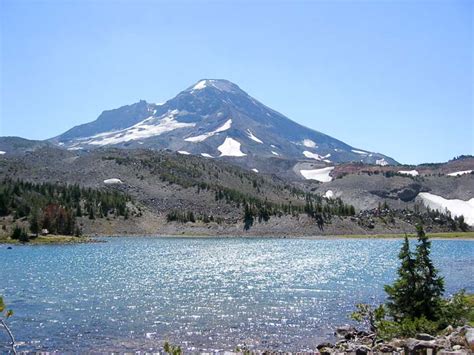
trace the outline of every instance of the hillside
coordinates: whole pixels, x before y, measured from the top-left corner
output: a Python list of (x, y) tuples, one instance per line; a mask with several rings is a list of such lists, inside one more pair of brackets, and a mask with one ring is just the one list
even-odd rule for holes
[[(273, 174), (255, 173), (226, 162), (172, 152), (137, 149), (100, 148), (89, 151), (72, 151), (51, 147), (46, 147), (19, 155), (3, 155), (0, 159), (0, 179), (19, 179), (35, 183), (76, 184), (81, 187), (121, 193), (129, 197), (135, 212), (130, 214), (127, 219), (120, 215), (115, 218), (91, 219), (86, 215), (79, 218), (78, 222), (85, 234), (166, 234), (187, 233), (219, 235), (225, 234), (302, 235), (403, 232), (413, 232), (415, 223), (424, 222), (430, 231), (448, 231), (459, 228), (458, 222), (437, 212), (427, 212), (418, 196), (419, 192), (428, 192), (451, 198), (464, 198), (472, 195), (473, 175), (468, 173), (458, 177), (435, 174), (424, 176), (401, 175), (390, 171), (385, 166), (383, 172), (377, 172), (374, 166), (366, 166), (349, 174), (341, 173), (339, 178), (323, 183), (298, 179), (290, 180)], [(334, 175), (350, 166), (339, 165)]]

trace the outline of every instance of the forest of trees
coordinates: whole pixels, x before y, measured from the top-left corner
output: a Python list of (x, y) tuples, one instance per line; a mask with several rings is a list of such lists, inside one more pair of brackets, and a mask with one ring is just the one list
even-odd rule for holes
[[(31, 233), (38, 234), (42, 229), (46, 229), (52, 234), (75, 235), (81, 234), (76, 222), (76, 217), (86, 216), (91, 219), (106, 217), (110, 215), (128, 218), (129, 212), (127, 205), (130, 198), (122, 192), (87, 188), (83, 188), (78, 185), (69, 185), (53, 183), (33, 183), (20, 180), (5, 179), (0, 182), (0, 216), (12, 215), (14, 219), (28, 219)], [(13, 233), (19, 233), (16, 228)]]

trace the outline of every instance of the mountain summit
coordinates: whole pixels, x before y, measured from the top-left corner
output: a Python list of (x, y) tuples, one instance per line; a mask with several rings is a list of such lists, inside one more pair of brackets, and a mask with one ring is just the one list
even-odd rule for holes
[(380, 165), (397, 164), (392, 158), (362, 149), (357, 149), (343, 142), (317, 131), (305, 127), (262, 104), (230, 81), (219, 79), (203, 79), (163, 104), (155, 104), (144, 101), (103, 112), (95, 121), (75, 127), (50, 141), (70, 149), (88, 149), (104, 146), (116, 146), (130, 148), (170, 149), (183, 154), (200, 155), (209, 158), (229, 157), (241, 161), (274, 157), (286, 159), (319, 162), (327, 164), (354, 161)]

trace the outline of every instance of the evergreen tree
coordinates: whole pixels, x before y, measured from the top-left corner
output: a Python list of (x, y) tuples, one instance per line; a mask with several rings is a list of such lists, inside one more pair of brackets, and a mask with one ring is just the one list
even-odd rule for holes
[(411, 316), (413, 313), (413, 303), (415, 295), (415, 286), (417, 282), (416, 278), (415, 263), (410, 248), (408, 237), (405, 234), (405, 238), (402, 247), (398, 256), (401, 262), (401, 264), (398, 270), (398, 278), (393, 285), (385, 285), (384, 289), (388, 295), (387, 308), (394, 318), (396, 320), (401, 319), (407, 316)]
[(30, 218), (30, 231), (37, 236), (40, 230), (40, 227), (38, 213), (36, 210), (35, 212), (33, 212)]
[(254, 217), (253, 212), (249, 204), (245, 204), (244, 213), (244, 228), (245, 230), (249, 230), (251, 226), (252, 226), (254, 221)]
[(425, 233), (421, 226), (417, 226), (418, 244), (416, 250), (416, 256), (414, 261), (416, 272), (417, 270), (418, 281), (414, 303), (415, 310), (413, 316), (418, 317), (424, 316), (430, 320), (436, 320), (439, 314), (442, 297), (444, 290), (444, 279), (438, 275), (438, 271), (434, 266), (430, 257), (431, 243)]
[(439, 317), (442, 301), (442, 297), (444, 290), (444, 282), (443, 278), (438, 276), (438, 271), (434, 266), (430, 256), (431, 243), (425, 233), (421, 226), (417, 226), (418, 243), (414, 255), (410, 251), (408, 239), (406, 236), (400, 252), (399, 257), (401, 264), (398, 270), (398, 278), (393, 285), (386, 285), (385, 290), (388, 295), (388, 302), (387, 307), (393, 318), (397, 321), (405, 319), (415, 319), (424, 317), (429, 320), (435, 320)]

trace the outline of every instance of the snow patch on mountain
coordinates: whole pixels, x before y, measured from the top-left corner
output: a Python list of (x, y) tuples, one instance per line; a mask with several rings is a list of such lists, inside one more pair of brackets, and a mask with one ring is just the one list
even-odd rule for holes
[(318, 155), (320, 154), (313, 153), (309, 151), (304, 151), (303, 154), (305, 157), (321, 161), (322, 160), (327, 162), (331, 162), (327, 160), (331, 155), (332, 154), (328, 154), (324, 156)]
[(118, 184), (122, 184), (122, 181), (120, 179), (116, 178), (109, 178), (111, 179), (106, 179), (102, 182), (104, 182), (104, 184), (109, 185)]
[(359, 150), (351, 149), (351, 151), (358, 154), (365, 155), (370, 154), (367, 152)]
[(302, 143), (305, 147), (312, 148), (316, 148), (316, 143), (313, 141), (309, 139), (304, 139)]
[(258, 169), (254, 168), (250, 170), (254, 171), (253, 172), (257, 173), (260, 171)]
[(207, 83), (207, 81), (206, 80), (202, 80), (200, 81), (195, 85), (194, 86), (192, 89), (193, 90), (201, 90), (205, 88)]
[(181, 151), (176, 151), (180, 154), (185, 155), (190, 155), (190, 153), (189, 152), (180, 150)]
[(419, 172), (416, 170), (402, 170), (398, 171), (398, 173), (406, 175), (417, 176), (419, 175)]
[(305, 157), (317, 160), (322, 160), (322, 156), (318, 155), (318, 154), (307, 151), (303, 151), (303, 154)]
[(473, 172), (473, 170), (467, 170), (463, 171), (459, 171), (451, 173), (448, 173), (447, 176), (458, 176), (466, 174), (469, 174)]
[(280, 156), (280, 154), (274, 151), (271, 151), (272, 154), (276, 156)]
[(301, 175), (306, 179), (311, 180), (316, 180), (322, 182), (328, 182), (332, 181), (332, 177), (330, 176), (330, 172), (335, 168), (333, 167), (328, 167), (324, 168), (316, 169), (304, 170), (300, 170)]
[(263, 141), (256, 137), (250, 130), (251, 129), (247, 129), (247, 133), (249, 138), (254, 141), (258, 143), (263, 144)]
[(334, 192), (332, 190), (328, 190), (324, 195), (325, 198), (330, 199), (334, 198)]
[(453, 217), (457, 217), (463, 215), (465, 219), (465, 222), (471, 226), (474, 226), (474, 198), (469, 199), (471, 200), (466, 201), (458, 199), (446, 199), (440, 196), (425, 192), (424, 192), (417, 194), (422, 200), (425, 205), (430, 208), (442, 212), (449, 211)]
[(224, 124), (213, 131), (200, 135), (192, 137), (185, 138), (185, 141), (191, 142), (195, 143), (204, 141), (208, 138), (213, 136), (219, 133), (227, 130), (231, 128), (232, 123), (232, 119), (228, 119)]
[(376, 165), (385, 166), (389, 164), (384, 158), (380, 159), (377, 159), (376, 161)]
[(4, 151), (0, 151), (0, 155), (3, 155), (7, 153)]
[(217, 148), (221, 153), (220, 157), (226, 156), (230, 156), (239, 157), (246, 156), (246, 154), (241, 151), (240, 146), (241, 148), (241, 143), (234, 139), (229, 137), (227, 137), (223, 143)]
[(81, 138), (77, 144), (82, 144), (97, 145), (101, 146), (126, 142), (134, 140), (143, 139), (155, 136), (181, 128), (195, 127), (195, 123), (185, 123), (176, 121), (175, 117), (179, 114), (179, 110), (174, 110), (159, 118), (151, 116), (136, 124), (125, 129), (109, 132), (100, 133), (90, 137), (85, 138)]

